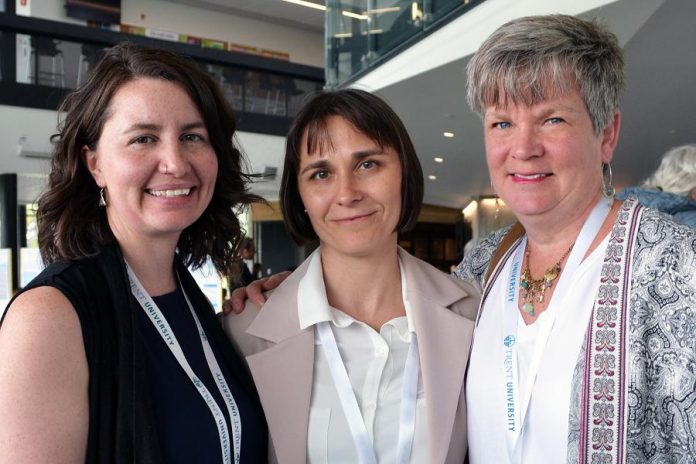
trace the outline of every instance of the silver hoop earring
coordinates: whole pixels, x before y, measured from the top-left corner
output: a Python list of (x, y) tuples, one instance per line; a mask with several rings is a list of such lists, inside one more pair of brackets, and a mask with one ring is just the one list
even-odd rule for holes
[(99, 193), (99, 200), (98, 205), (101, 207), (106, 207), (107, 204), (105, 198), (104, 191), (105, 193), (105, 188), (101, 187)]
[(604, 197), (607, 201), (610, 207), (612, 205), (616, 191), (612, 185), (613, 178), (612, 171), (610, 163), (602, 163), (602, 193)]

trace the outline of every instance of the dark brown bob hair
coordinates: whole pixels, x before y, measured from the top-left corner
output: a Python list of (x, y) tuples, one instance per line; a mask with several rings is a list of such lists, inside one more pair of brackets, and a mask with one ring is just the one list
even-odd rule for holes
[(75, 260), (97, 254), (103, 246), (116, 242), (107, 220), (105, 209), (98, 206), (99, 189), (82, 159), (82, 149), (86, 146), (93, 150), (97, 147), (104, 123), (109, 116), (109, 105), (116, 91), (125, 84), (140, 78), (160, 79), (177, 84), (186, 92), (201, 113), (218, 160), (217, 178), (213, 195), (210, 203), (200, 218), (182, 232), (177, 246), (180, 257), (187, 266), (199, 267), (210, 257), (218, 271), (224, 274), (231, 274), (242, 234), (241, 228), (232, 208), (262, 200), (248, 192), (248, 177), (242, 171), (243, 156), (232, 141), (236, 128), (236, 121), (233, 111), (215, 82), (191, 60), (167, 51), (142, 47), (123, 42), (107, 50), (89, 76), (86, 82), (67, 96), (59, 109), (65, 116), (58, 126), (58, 133), (51, 137), (54, 148), (47, 190), (40, 197), (37, 210), (38, 236), (42, 258), (46, 264), (64, 260)]
[(396, 228), (399, 233), (411, 230), (415, 225), (422, 205), (424, 188), (422, 169), (412, 142), (402, 122), (388, 104), (375, 95), (355, 88), (323, 92), (316, 95), (302, 108), (296, 116), (287, 137), (284, 167), (280, 190), (280, 205), (287, 230), (294, 240), (299, 244), (317, 240), (317, 235), (304, 208), (299, 192), (298, 176), (303, 137), (306, 132), (306, 152), (311, 153), (324, 146), (330, 146), (331, 142), (327, 127), (327, 120), (334, 116), (342, 117), (357, 130), (377, 143), (382, 148), (392, 148), (398, 153), (402, 170), (400, 218)]

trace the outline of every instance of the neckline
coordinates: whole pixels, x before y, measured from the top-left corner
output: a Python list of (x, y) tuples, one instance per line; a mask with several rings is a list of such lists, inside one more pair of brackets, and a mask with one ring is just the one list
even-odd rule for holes
[(165, 300), (170, 299), (180, 294), (181, 293), (181, 289), (177, 286), (178, 287), (174, 290), (170, 292), (150, 297), (154, 300)]

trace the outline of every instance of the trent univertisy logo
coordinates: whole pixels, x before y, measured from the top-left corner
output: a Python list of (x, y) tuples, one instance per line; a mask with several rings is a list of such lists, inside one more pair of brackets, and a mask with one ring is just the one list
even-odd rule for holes
[(505, 385), (506, 411), (506, 419), (509, 432), (515, 432), (515, 406), (513, 374), (513, 356), (512, 349), (516, 342), (516, 337), (511, 334), (502, 339), (505, 348), (504, 361)]

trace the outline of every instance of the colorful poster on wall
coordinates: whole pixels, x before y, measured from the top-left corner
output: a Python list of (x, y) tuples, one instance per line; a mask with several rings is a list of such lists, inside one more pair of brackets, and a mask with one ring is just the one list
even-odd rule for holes
[(226, 50), (227, 48), (227, 42), (219, 40), (211, 39), (202, 39), (201, 42), (201, 46), (204, 48), (210, 48), (220, 50)]

